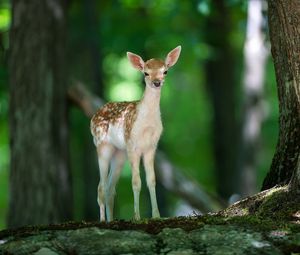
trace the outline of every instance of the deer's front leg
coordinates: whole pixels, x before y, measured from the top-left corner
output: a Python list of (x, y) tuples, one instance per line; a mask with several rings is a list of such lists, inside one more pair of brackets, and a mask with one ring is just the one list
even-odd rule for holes
[(156, 183), (154, 167), (154, 163), (155, 149), (151, 149), (145, 153), (143, 158), (144, 160), (144, 164), (146, 175), (147, 185), (149, 190), (151, 202), (152, 212), (152, 217), (155, 218), (159, 218), (160, 216), (159, 210), (157, 205), (156, 192)]
[(132, 171), (132, 187), (134, 195), (134, 219), (136, 220), (140, 220), (139, 201), (141, 186), (141, 182), (139, 169), (140, 157), (141, 154), (134, 151), (128, 151), (128, 157), (131, 165)]

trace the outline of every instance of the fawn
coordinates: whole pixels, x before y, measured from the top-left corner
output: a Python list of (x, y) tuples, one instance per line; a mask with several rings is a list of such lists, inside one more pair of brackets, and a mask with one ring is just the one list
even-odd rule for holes
[(146, 180), (150, 195), (152, 210), (152, 218), (159, 218), (160, 214), (157, 204), (155, 188), (156, 184), (154, 168), (154, 157), (158, 141), (163, 130), (160, 113), (160, 98), (161, 88), (168, 70), (172, 66), (177, 62), (181, 49), (180, 45), (168, 53), (165, 61), (157, 59), (151, 59), (145, 62), (141, 57), (128, 51), (127, 56), (133, 67), (144, 73), (145, 81), (146, 85), (143, 97), (140, 101), (126, 102), (111, 102), (106, 104), (98, 110), (91, 120), (91, 130), (97, 150), (100, 173), (100, 181), (98, 187), (98, 202), (100, 209), (100, 221), (109, 221), (113, 220), (113, 215), (115, 188), (127, 155), (132, 169), (132, 187), (134, 195), (134, 220), (140, 220), (139, 203), (141, 184), (139, 169), (140, 159), (142, 156), (146, 175)]

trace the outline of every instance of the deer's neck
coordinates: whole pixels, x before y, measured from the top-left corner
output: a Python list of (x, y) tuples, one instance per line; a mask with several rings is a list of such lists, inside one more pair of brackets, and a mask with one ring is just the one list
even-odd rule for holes
[(143, 96), (140, 102), (140, 109), (147, 112), (158, 113), (160, 116), (160, 99), (161, 89), (153, 89), (146, 85), (145, 91)]

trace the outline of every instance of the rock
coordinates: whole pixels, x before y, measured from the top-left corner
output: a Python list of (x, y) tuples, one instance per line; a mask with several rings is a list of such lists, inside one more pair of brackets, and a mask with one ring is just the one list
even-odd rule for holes
[(57, 255), (59, 254), (55, 252), (48, 248), (41, 248), (41, 249), (34, 253), (32, 254), (35, 255)]
[[(160, 254), (177, 255), (194, 254), (217, 255), (245, 254), (249, 255), (256, 254), (275, 255), (296, 253), (300, 251), (300, 235), (298, 225), (293, 225), (289, 228), (279, 227), (277, 229), (272, 225), (261, 229), (257, 226), (253, 226), (253, 220), (251, 225), (243, 225), (239, 223), (231, 223), (215, 218), (213, 223), (212, 218), (202, 218), (202, 223), (195, 218), (193, 219), (177, 219), (181, 222), (172, 228), (172, 225), (177, 221), (173, 219), (142, 223), (118, 222), (114, 222), (110, 224), (85, 223), (80, 225), (75, 223), (51, 226), (25, 228), (13, 231), (0, 232), (0, 254), (15, 254), (22, 255), (29, 254), (42, 255), (87, 254), (91, 255), (96, 254)], [(185, 226), (181, 223), (190, 224)], [(254, 222), (260, 222), (259, 220), (255, 220)]]
[(67, 252), (75, 251), (75, 254), (87, 254), (91, 255), (96, 254), (131, 254), (154, 254), (150, 251), (154, 249), (156, 242), (154, 238), (149, 234), (137, 231), (123, 231), (109, 230), (94, 228), (86, 228), (88, 229), (83, 229), (67, 231), (59, 233), (56, 240), (67, 254), (71, 254)]

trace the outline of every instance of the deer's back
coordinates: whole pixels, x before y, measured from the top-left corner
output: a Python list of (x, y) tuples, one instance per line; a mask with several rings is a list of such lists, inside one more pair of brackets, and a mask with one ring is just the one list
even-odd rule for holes
[(108, 142), (112, 144), (120, 149), (125, 149), (125, 144), (129, 137), (132, 127), (137, 115), (137, 107), (138, 101), (134, 101), (132, 102), (111, 102), (106, 104), (98, 110), (91, 120), (91, 131), (94, 138), (94, 142), (97, 147), (101, 142)]

